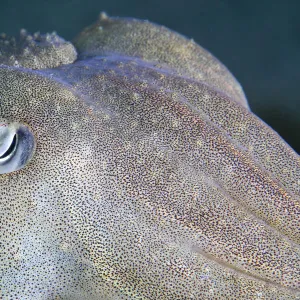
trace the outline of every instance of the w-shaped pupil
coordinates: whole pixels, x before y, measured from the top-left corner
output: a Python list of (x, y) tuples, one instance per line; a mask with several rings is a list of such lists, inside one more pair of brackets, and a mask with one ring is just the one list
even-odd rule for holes
[(0, 159), (6, 158), (8, 156), (14, 151), (16, 145), (17, 139), (17, 135), (15, 134), (13, 138), (12, 142), (8, 149), (6, 150), (4, 154), (0, 156)]

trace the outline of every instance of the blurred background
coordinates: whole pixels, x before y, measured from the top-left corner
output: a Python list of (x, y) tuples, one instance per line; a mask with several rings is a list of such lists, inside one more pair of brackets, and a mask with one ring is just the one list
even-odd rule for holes
[(122, 16), (146, 19), (166, 26), (194, 40), (211, 52), (225, 64), (243, 86), (251, 108), (255, 113), (278, 132), (296, 151), (300, 154), (300, 98), (298, 93), (300, 85), (300, 1), (262, 0), (258, 1), (200, 0), (150, 0), (56, 0), (46, 1), (42, 0), (0, 0), (0, 32), (4, 32), (10, 35), (17, 35), (20, 29), (24, 28), (31, 32), (39, 31), (42, 33), (56, 31), (59, 35), (68, 40), (72, 39), (82, 28), (96, 21), (100, 11), (104, 11), (113, 16)]

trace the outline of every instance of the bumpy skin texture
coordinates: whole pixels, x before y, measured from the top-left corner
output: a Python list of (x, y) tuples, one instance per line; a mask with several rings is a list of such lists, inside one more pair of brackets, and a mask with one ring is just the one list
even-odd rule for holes
[(17, 122), (27, 124), (34, 133), (36, 141), (35, 155), (29, 164), (21, 170), (0, 176), (0, 222), (1, 226), (0, 251), (0, 288), (2, 299), (300, 299), (300, 234), (299, 229), (300, 161), (298, 156), (275, 132), (249, 111), (242, 89), (226, 68), (198, 45), (167, 29), (147, 22), (128, 19), (109, 18), (102, 14), (97, 23), (80, 34), (74, 41), (80, 60), (50, 69), (34, 69), (1, 65), (0, 70), (0, 116), (3, 122)]
[(55, 32), (43, 35), (39, 33), (32, 35), (28, 34), (23, 28), (20, 32), (19, 37), (15, 38), (14, 37), (10, 38), (3, 34), (0, 37), (0, 64), (9, 65), (7, 66), (23, 67), (33, 69), (54, 68), (62, 64), (66, 64), (73, 63), (77, 57), (77, 52), (73, 45), (60, 37)]

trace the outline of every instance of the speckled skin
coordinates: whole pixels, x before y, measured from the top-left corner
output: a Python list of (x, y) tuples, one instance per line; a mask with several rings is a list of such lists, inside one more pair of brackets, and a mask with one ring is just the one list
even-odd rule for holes
[[(223, 65), (195, 43), (167, 29), (148, 22), (127, 19), (109, 18), (103, 13), (98, 22), (81, 33), (73, 42), (80, 56), (77, 61), (51, 68), (23, 66), (0, 65), (0, 117), (3, 122), (17, 122), (27, 124), (35, 135), (36, 143), (35, 154), (29, 164), (19, 171), (0, 175), (0, 288), (2, 299), (253, 299), (300, 299), (300, 232), (299, 228), (300, 158), (275, 132), (250, 112), (241, 87)], [(72, 61), (67, 49), (64, 54)], [(41, 58), (47, 64), (48, 55)]]

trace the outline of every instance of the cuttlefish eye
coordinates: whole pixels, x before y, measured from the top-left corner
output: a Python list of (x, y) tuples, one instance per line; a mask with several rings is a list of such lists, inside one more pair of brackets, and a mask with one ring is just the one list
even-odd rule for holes
[(32, 159), (35, 148), (35, 140), (33, 134), (28, 126), (18, 123), (12, 123), (0, 122), (0, 174), (9, 173), (20, 169), (24, 167)]

